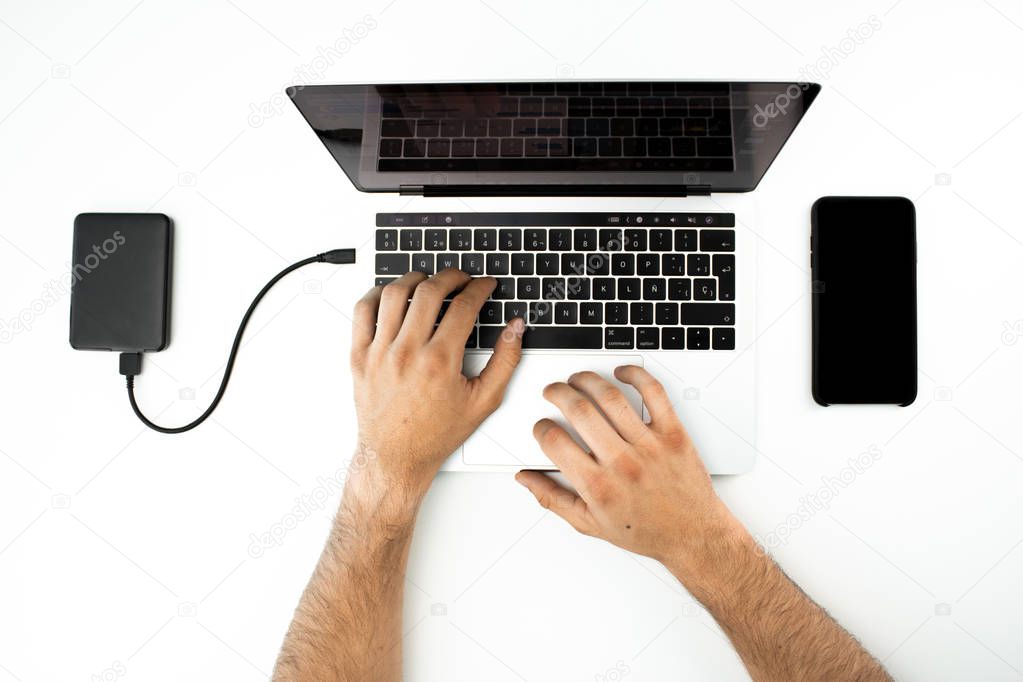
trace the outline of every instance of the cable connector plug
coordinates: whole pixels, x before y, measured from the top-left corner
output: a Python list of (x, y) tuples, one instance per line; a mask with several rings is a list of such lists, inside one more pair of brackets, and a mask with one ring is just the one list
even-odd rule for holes
[(322, 262), (337, 264), (351, 264), (356, 262), (356, 250), (353, 248), (345, 248), (341, 249), (334, 249), (317, 255), (317, 259)]
[(120, 374), (130, 378), (141, 374), (142, 354), (137, 352), (125, 352), (120, 354), (119, 361)]

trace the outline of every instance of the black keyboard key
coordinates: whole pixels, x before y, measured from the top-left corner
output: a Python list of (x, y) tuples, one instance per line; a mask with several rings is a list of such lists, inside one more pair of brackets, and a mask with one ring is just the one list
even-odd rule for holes
[(663, 100), (659, 97), (643, 97), (640, 102), (640, 110), (642, 116), (651, 117), (663, 117)]
[(691, 327), (687, 329), (687, 337), (686, 344), (688, 349), (693, 350), (705, 350), (710, 348), (709, 329), (702, 327)]
[[(591, 116), (598, 117), (609, 118), (615, 115), (615, 100), (610, 97), (596, 97), (591, 100)], [(631, 114), (633, 117), (637, 114)], [(621, 114), (624, 115), (630, 115), (628, 114)]]
[(591, 137), (578, 137), (573, 139), (573, 154), (578, 157), (595, 156), (597, 151), (596, 139)]
[(590, 137), (606, 137), (610, 135), (610, 121), (606, 118), (588, 118), (586, 124), (586, 134)]
[(724, 251), (735, 251), (735, 234), (734, 230), (702, 230), (700, 234), (700, 250), (713, 252)]
[(631, 229), (625, 231), (624, 247), (626, 251), (647, 251), (647, 231), (640, 229)]
[(685, 117), (688, 113), (688, 108), (687, 99), (680, 97), (668, 97), (664, 100), (665, 112), (665, 116), (670, 117)]
[(427, 152), (427, 156), (434, 158), (445, 158), (450, 156), (450, 140), (443, 138), (429, 140)]
[(599, 232), (599, 249), (603, 251), (621, 251), (623, 246), (623, 234), (621, 229), (601, 229)]
[(567, 293), (566, 283), (564, 278), (556, 277), (546, 277), (541, 280), (542, 299), (547, 300), (565, 300)]
[(633, 119), (629, 118), (615, 118), (611, 120), (611, 135), (619, 138), (632, 137), (634, 133)]
[(584, 137), (585, 133), (585, 119), (579, 118), (569, 118), (565, 120), (564, 128), (565, 134), (570, 138)]
[(497, 285), (490, 297), (496, 300), (505, 300), (514, 299), (515, 295), (515, 279), (508, 277), (497, 277)]
[(497, 231), (494, 229), (476, 229), (474, 232), (474, 249), (477, 251), (494, 251), (497, 247)]
[(665, 300), (666, 296), (666, 281), (662, 278), (645, 278), (643, 281), (643, 296), (644, 300), (653, 301)]
[(510, 267), (510, 256), (506, 253), (491, 252), (486, 254), (486, 274), (491, 276), (504, 275), (508, 275)]
[(526, 321), (530, 325), (538, 325), (553, 324), (553, 303), (545, 301), (529, 302), (529, 316)]
[(484, 303), (479, 314), (479, 324), (500, 324), (504, 322), (503, 313), (503, 303), (491, 300)]
[(584, 302), (580, 304), (580, 316), (579, 320), (581, 324), (593, 324), (598, 325), (602, 323), (603, 317), (603, 310), (602, 305), (598, 302)]
[(635, 258), (634, 254), (628, 253), (616, 253), (611, 256), (612, 264), (612, 270), (613, 274), (623, 276), (630, 276), (635, 274)]
[(383, 120), (381, 127), (381, 137), (414, 137), (415, 121), (403, 119)]
[(637, 274), (649, 276), (659, 274), (659, 258), (657, 254), (647, 253), (637, 255)]
[(393, 251), (398, 249), (398, 231), (393, 229), (380, 229), (376, 231), (376, 251)]
[(692, 157), (696, 155), (696, 147), (694, 138), (676, 137), (672, 137), (672, 152), (675, 157)]
[(711, 103), (711, 99), (707, 97), (694, 97), (689, 101), (690, 115), (696, 117), (708, 117), (712, 114)]
[(640, 300), (642, 294), (641, 287), (641, 280), (638, 278), (629, 278), (623, 277), (618, 279), (618, 299), (627, 301), (630, 300)]
[(604, 253), (590, 253), (585, 256), (586, 270), (587, 274), (591, 275), (604, 276), (610, 274), (610, 254)]
[(569, 97), (568, 102), (567, 115), (573, 117), (584, 118), (590, 116), (590, 99), (586, 97)]
[[(632, 349), (634, 346), (634, 327), (605, 327), (605, 348), (610, 349)], [(588, 329), (583, 326), (582, 329)]]
[(385, 286), (390, 283), (396, 280), (398, 277), (375, 277), (375, 286)]
[(549, 230), (548, 239), (548, 248), (552, 251), (566, 251), (572, 249), (572, 231), (569, 229), (552, 229)]
[(460, 119), (446, 119), (441, 121), (440, 132), (440, 136), (447, 138), (455, 138), (463, 136), (463, 121)]
[(686, 135), (690, 137), (705, 136), (707, 133), (707, 120), (704, 118), (690, 118), (684, 118), (684, 127)]
[(504, 321), (507, 322), (517, 317), (527, 320), (528, 307), (526, 302), (522, 301), (511, 301), (504, 304)]
[(470, 157), (474, 155), (475, 149), (475, 144), (473, 139), (454, 139), (451, 144), (451, 155), (454, 157)]
[(731, 326), (735, 324), (735, 304), (731, 303), (680, 303), (681, 313), (681, 324), (686, 325)]
[(536, 274), (541, 275), (555, 275), (559, 274), (559, 256), (555, 253), (549, 252), (537, 253), (535, 258), (536, 268)]
[(666, 327), (661, 329), (661, 347), (665, 350), (682, 350), (685, 346), (685, 330), (680, 327)]
[(517, 280), (517, 298), (525, 300), (535, 300), (540, 298), (541, 291), (539, 278), (529, 277), (522, 277)]
[(659, 127), (657, 118), (640, 118), (636, 120), (636, 135), (640, 137), (651, 137), (657, 135)]
[(457, 251), (469, 251), (472, 247), (472, 230), (468, 229), (451, 229), (449, 236), (449, 249)]
[(734, 328), (714, 328), (711, 333), (712, 337), (712, 346), (714, 350), (735, 350), (735, 332)]
[(628, 323), (628, 304), (617, 301), (605, 303), (605, 307), (604, 311), (606, 324), (615, 325), (623, 325)]
[(685, 252), (688, 251), (695, 251), (697, 248), (697, 231), (689, 229), (679, 229), (675, 231), (675, 251)]
[(499, 248), (503, 251), (517, 251), (522, 249), (522, 229), (500, 229), (498, 240)]
[(422, 249), (422, 242), (423, 234), (421, 230), (415, 229), (405, 229), (400, 231), (400, 243), (402, 251), (417, 251)]
[(494, 157), (498, 156), (499, 150), (499, 139), (495, 138), (480, 138), (476, 140), (476, 155), (479, 157)]
[(534, 255), (531, 253), (516, 253), (511, 255), (511, 270), (513, 275), (530, 275), (534, 274)]
[(486, 120), (473, 119), (469, 119), (464, 122), (464, 135), (467, 137), (486, 137), (488, 133), (488, 124)]
[(425, 248), (430, 251), (444, 251), (447, 247), (447, 231), (443, 229), (427, 229), (425, 232), (426, 246)]
[(519, 115), (524, 117), (533, 116), (541, 116), (543, 113), (543, 99), (540, 97), (527, 97), (521, 99), (519, 105)]
[(633, 325), (649, 325), (654, 323), (653, 307), (653, 303), (641, 303), (635, 302), (630, 304), (630, 314), (629, 323)]
[(511, 133), (512, 127), (512, 123), (510, 119), (491, 119), (489, 123), (489, 138), (499, 138), (508, 137)]
[(597, 278), (593, 280), (592, 291), (592, 297), (597, 300), (614, 300), (616, 295), (616, 279), (608, 277), (606, 278)]
[(673, 237), (672, 230), (668, 229), (655, 229), (650, 230), (649, 239), (649, 249), (652, 251), (671, 251), (673, 248)]
[(463, 253), (461, 256), (461, 270), (470, 275), (477, 276), (483, 275), (485, 270), (485, 262), (483, 254), (479, 253)]
[(591, 297), (591, 280), (586, 277), (567, 277), (567, 297), (571, 300), (589, 300)]
[(459, 269), (460, 263), (459, 254), (453, 253), (444, 253), (436, 255), (436, 267), (438, 272), (448, 269)]
[(554, 315), (555, 324), (578, 324), (578, 304), (574, 302), (559, 302), (555, 304)]
[(429, 275), (434, 274), (434, 254), (430, 253), (417, 253), (412, 255), (411, 262), (411, 267), (412, 271), (419, 272)]
[(598, 155), (604, 157), (617, 157), (622, 155), (622, 143), (620, 139), (616, 138), (600, 138), (598, 141)]
[(661, 274), (668, 276), (680, 276), (685, 274), (684, 261), (684, 257), (680, 254), (662, 254), (662, 261)]
[(379, 154), (381, 158), (396, 158), (401, 157), (403, 149), (403, 141), (400, 139), (382, 139), (380, 143)]
[(659, 120), (659, 132), (661, 136), (675, 138), (683, 135), (684, 133), (682, 118), (677, 117), (666, 117)]
[(550, 157), (566, 157), (570, 155), (571, 149), (570, 139), (564, 137), (557, 137), (548, 139), (547, 145)]
[(521, 157), (523, 154), (523, 149), (524, 147), (522, 138), (502, 138), (500, 144), (500, 157)]
[[(548, 326), (532, 326), (527, 328), (522, 339), (523, 348), (530, 349), (576, 349), (593, 350), (602, 348), (602, 333), (599, 327), (566, 326), (562, 327)], [(497, 326), (480, 326), (479, 331), (479, 340), (480, 348), (493, 348), (504, 328)]]
[(375, 273), (379, 275), (387, 275), (396, 276), (404, 274), (410, 271), (410, 265), (409, 254), (405, 253), (378, 253), (375, 257)]
[(699, 254), (690, 254), (687, 259), (687, 270), (689, 275), (694, 276), (706, 277), (710, 275), (710, 255), (701, 253)]
[(577, 229), (574, 235), (574, 249), (578, 251), (591, 251), (597, 249), (597, 230), (593, 229)]
[(656, 327), (639, 327), (636, 332), (636, 348), (646, 350), (655, 350), (659, 348), (659, 329)]
[(470, 332), (469, 336), (466, 341), (465, 348), (470, 349), (474, 349), (478, 347), (478, 328), (475, 326), (473, 326)]
[(638, 137), (628, 137), (623, 139), (623, 152), (626, 157), (646, 157), (646, 138)]
[(544, 229), (528, 229), (524, 231), (524, 248), (528, 251), (544, 251), (547, 247), (547, 231)]
[(413, 158), (424, 157), (426, 152), (426, 141), (422, 139), (413, 139), (405, 139), (403, 147), (404, 156)]
[(693, 299), (699, 301), (711, 301), (716, 300), (717, 296), (716, 287), (716, 280), (711, 278), (698, 278), (693, 281)]
[(735, 256), (730, 254), (715, 254), (713, 257), (713, 274), (718, 277), (718, 299), (724, 301), (730, 301), (735, 300)]
[(697, 151), (699, 156), (706, 157), (732, 157), (732, 141), (730, 137), (706, 137), (697, 140)]
[(686, 301), (690, 300), (692, 295), (691, 290), (691, 280), (687, 278), (670, 278), (668, 281), (668, 299), (674, 301)]
[(578, 253), (565, 253), (561, 255), (561, 274), (569, 276), (573, 275), (580, 276), (586, 274), (586, 259), (584, 254)]
[(672, 150), (671, 139), (664, 137), (657, 137), (648, 139), (648, 154), (652, 157), (664, 157), (671, 156)]
[(677, 325), (679, 322), (679, 304), (673, 302), (655, 303), (655, 324), (662, 326)]
[(430, 119), (421, 119), (417, 122), (416, 129), (416, 135), (421, 138), (438, 137), (440, 129), (440, 124), (438, 120)]

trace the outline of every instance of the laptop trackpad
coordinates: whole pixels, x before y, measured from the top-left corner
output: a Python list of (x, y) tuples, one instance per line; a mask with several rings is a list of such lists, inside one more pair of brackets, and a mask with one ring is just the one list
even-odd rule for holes
[[(567, 427), (572, 436), (578, 439), (576, 432), (570, 428), (558, 409), (542, 397), (543, 388), (553, 382), (566, 380), (573, 373), (585, 370), (594, 371), (618, 386), (635, 409), (642, 414), (642, 402), (638, 393), (630, 386), (618, 382), (613, 376), (614, 367), (626, 364), (643, 365), (643, 356), (616, 353), (568, 354), (530, 352), (524, 356), (507, 390), (503, 404), (465, 443), (462, 450), (463, 465), (504, 466), (550, 469), (556, 468), (544, 454), (532, 436), (533, 426), (537, 420), (546, 417), (555, 419)], [(464, 365), (467, 376), (477, 375), (489, 358), (489, 354), (467, 354)]]

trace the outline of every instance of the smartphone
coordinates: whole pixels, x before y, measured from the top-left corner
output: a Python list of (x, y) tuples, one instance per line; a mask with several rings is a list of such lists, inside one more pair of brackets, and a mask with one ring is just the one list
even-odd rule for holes
[(883, 404), (910, 405), (917, 395), (916, 210), (910, 200), (900, 197), (831, 197), (821, 198), (813, 204), (811, 216), (812, 328), (812, 396), (818, 404)]
[(172, 222), (164, 214), (89, 213), (77, 215), (74, 226), (71, 276), (70, 344), (74, 349), (136, 352), (161, 350), (167, 347), (169, 335)]

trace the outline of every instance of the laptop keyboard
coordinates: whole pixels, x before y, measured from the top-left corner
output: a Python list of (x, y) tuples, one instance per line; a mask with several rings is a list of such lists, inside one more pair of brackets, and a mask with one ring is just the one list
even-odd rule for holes
[(423, 93), (391, 92), (382, 85), (378, 171), (617, 171), (633, 170), (728, 171), (734, 170), (730, 96), (728, 84), (646, 83), (514, 83), (459, 86), (473, 89), (473, 97)]
[(431, 274), (452, 267), (476, 276), (491, 275), (499, 282), (466, 344), (467, 348), (493, 348), (507, 320), (522, 316), (529, 326), (523, 338), (524, 348), (595, 350), (734, 350), (735, 342), (736, 267), (734, 213), (652, 213), (648, 214), (566, 213), (449, 213), (409, 214), (377, 214), (375, 269), (377, 285), (387, 284), (410, 270)]

